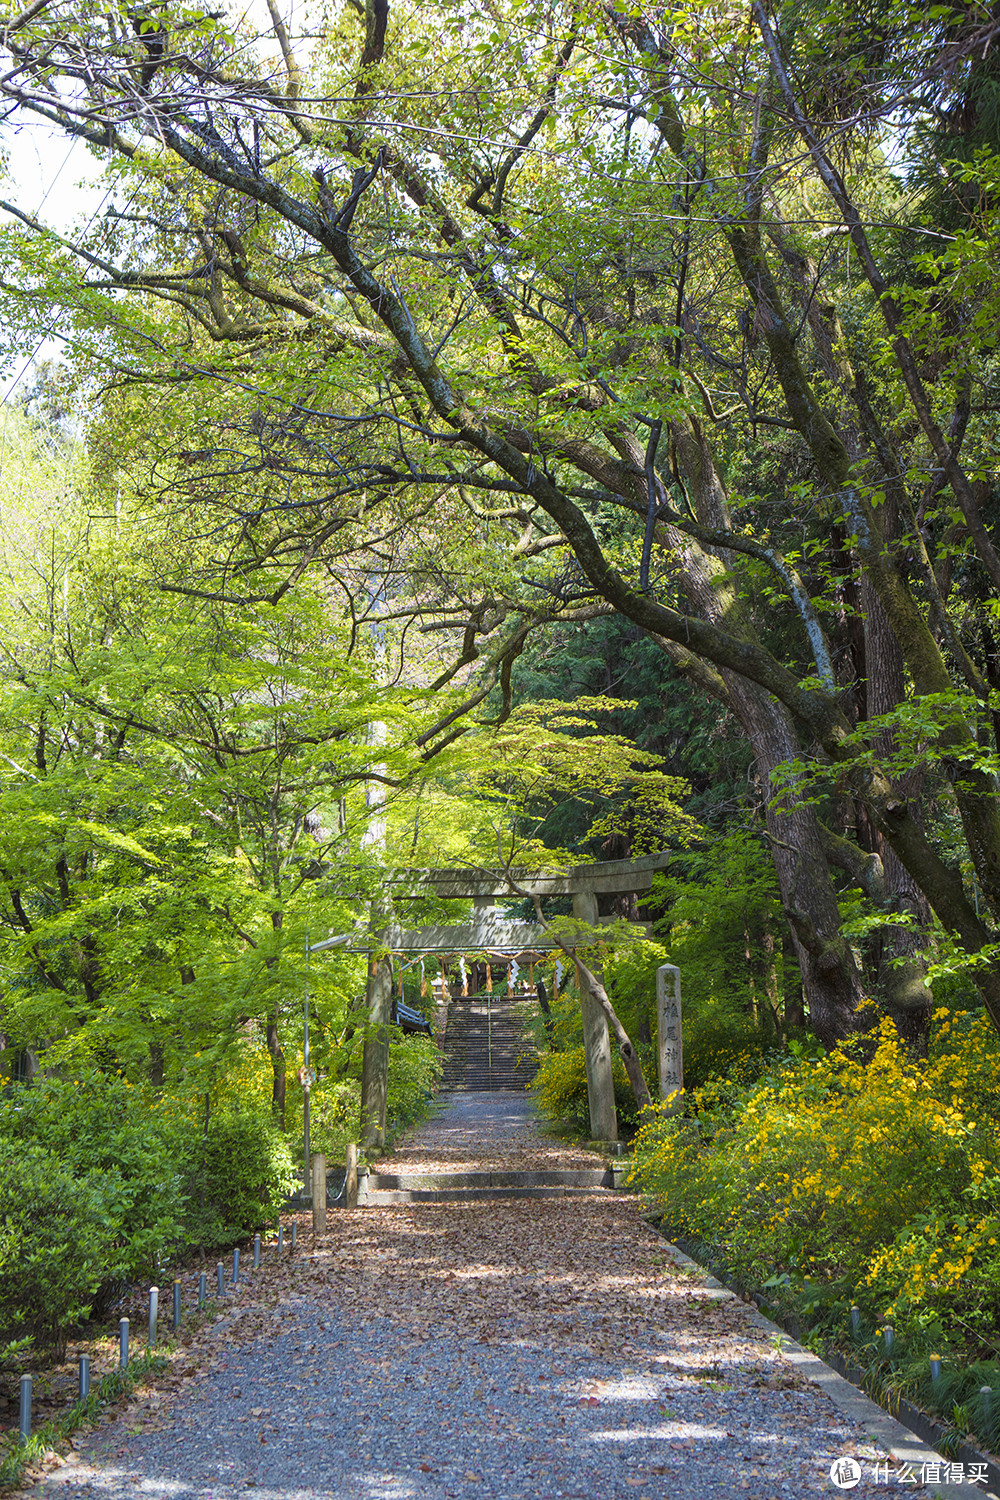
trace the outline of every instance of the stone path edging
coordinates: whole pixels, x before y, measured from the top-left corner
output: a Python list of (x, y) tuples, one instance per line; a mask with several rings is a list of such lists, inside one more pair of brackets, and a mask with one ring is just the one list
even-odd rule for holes
[[(855, 1421), (863, 1424), (872, 1437), (901, 1463), (919, 1466), (939, 1462), (952, 1462), (936, 1450), (923, 1444), (927, 1434), (919, 1434), (892, 1415), (833, 1367), (805, 1348), (750, 1303), (746, 1310), (752, 1322), (772, 1336), (780, 1338), (782, 1352), (804, 1377), (819, 1386), (840, 1411)], [(962, 1444), (962, 1451), (955, 1456), (960, 1461), (986, 1463), (994, 1488), (988, 1489), (970, 1485), (938, 1484), (933, 1486), (932, 1493), (944, 1500), (968, 1500), (974, 1495), (989, 1500), (998, 1500), (1000, 1472), (987, 1456)], [(655, 1224), (650, 1224), (663, 1240), (678, 1263), (697, 1273), (705, 1285), (735, 1300), (742, 1300), (735, 1292), (666, 1238)], [(907, 1402), (902, 1406), (919, 1415)]]

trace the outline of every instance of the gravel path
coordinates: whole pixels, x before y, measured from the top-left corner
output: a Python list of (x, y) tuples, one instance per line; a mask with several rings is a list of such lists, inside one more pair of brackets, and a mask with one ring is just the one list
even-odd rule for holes
[(591, 1168), (600, 1162), (593, 1152), (543, 1136), (538, 1127), (531, 1101), (526, 1095), (482, 1092), (458, 1092), (440, 1095), (441, 1112), (402, 1142), (393, 1156), (376, 1164), (376, 1170), (395, 1172), (456, 1170), (474, 1165), (480, 1170), (535, 1170)]
[[(779, 1500), (844, 1493), (830, 1482), (830, 1464), (841, 1455), (861, 1460), (865, 1475), (854, 1496), (926, 1495), (912, 1483), (871, 1476), (883, 1454), (776, 1350), (742, 1303), (705, 1286), (697, 1274), (675, 1265), (631, 1197), (606, 1194), (567, 1199), (427, 1204), (330, 1213), (330, 1233), (315, 1243), (299, 1218), (300, 1255), (279, 1262), (274, 1254), (213, 1325), (176, 1358), (166, 1389), (144, 1394), (121, 1418), (91, 1435), (80, 1455), (33, 1488), (32, 1495), (73, 1500), (233, 1500), (248, 1494), (274, 1500), (670, 1500)], [(525, 1112), (462, 1097), (456, 1108), (419, 1132), (391, 1163), (465, 1165), (573, 1157), (539, 1138)]]

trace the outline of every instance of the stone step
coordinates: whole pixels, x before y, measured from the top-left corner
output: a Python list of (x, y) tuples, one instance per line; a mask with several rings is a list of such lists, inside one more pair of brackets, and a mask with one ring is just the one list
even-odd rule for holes
[(490, 1074), (458, 1073), (444, 1075), (441, 1086), (445, 1092), (486, 1092), (525, 1093), (530, 1080), (517, 1076), (494, 1072)]
[(451, 1189), (533, 1187), (576, 1187), (580, 1188), (611, 1187), (615, 1186), (615, 1171), (613, 1167), (599, 1166), (592, 1168), (555, 1168), (533, 1171), (476, 1170), (463, 1172), (374, 1173), (368, 1177), (369, 1190), (446, 1190)]
[(362, 1199), (359, 1195), (359, 1206), (371, 1207), (401, 1205), (410, 1203), (494, 1201), (506, 1199), (551, 1199), (602, 1193), (608, 1190), (596, 1187), (554, 1187), (526, 1187), (426, 1190), (372, 1190)]
[(523, 1059), (499, 1057), (495, 1055), (488, 1060), (485, 1054), (472, 1053), (447, 1056), (445, 1066), (453, 1071), (468, 1072), (481, 1072), (534, 1073), (535, 1069), (534, 1059)]
[(549, 1199), (600, 1193), (625, 1187), (625, 1165), (611, 1163), (603, 1167), (551, 1169), (535, 1171), (480, 1171), (433, 1173), (378, 1173), (365, 1177), (359, 1197), (359, 1204), (366, 1206), (388, 1206), (412, 1203), (483, 1201), (507, 1199), (543, 1198)]
[(525, 1057), (522, 1037), (524, 1024), (530, 1009), (522, 1003), (496, 1002), (488, 1007), (484, 996), (472, 1000), (453, 1000), (450, 1009), (444, 1043), (444, 1064), (442, 1087), (453, 1092), (519, 1092), (529, 1085), (537, 1068), (537, 1061), (529, 1055)]

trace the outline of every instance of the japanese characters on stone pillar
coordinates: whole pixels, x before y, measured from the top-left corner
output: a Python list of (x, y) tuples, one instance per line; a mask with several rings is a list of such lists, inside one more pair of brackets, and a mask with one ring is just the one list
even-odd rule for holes
[(657, 967), (658, 1058), (660, 1095), (662, 1100), (670, 1100), (672, 1110), (680, 1110), (683, 1083), (682, 1018), (680, 971), (677, 966), (668, 964)]

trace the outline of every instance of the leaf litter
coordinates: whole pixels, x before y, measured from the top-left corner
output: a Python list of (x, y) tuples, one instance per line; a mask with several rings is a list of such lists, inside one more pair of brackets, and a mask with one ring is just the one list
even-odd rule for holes
[[(80, 1460), (44, 1477), (32, 1494), (83, 1500), (132, 1500), (139, 1482), (144, 1496), (231, 1500), (250, 1491), (271, 1500), (364, 1500), (389, 1492), (411, 1500), (571, 1500), (618, 1500), (624, 1496), (699, 1500), (707, 1493), (737, 1493), (761, 1500), (831, 1494), (830, 1465), (839, 1454), (853, 1455), (872, 1474), (880, 1453), (774, 1348), (745, 1305), (674, 1263), (634, 1197), (598, 1192), (566, 1198), (441, 1202), (329, 1211), (327, 1233), (313, 1237), (310, 1216), (298, 1215), (299, 1254), (280, 1257), (270, 1245), (259, 1269), (240, 1281), (217, 1320), (196, 1333), (180, 1368), (81, 1444)], [(532, 1127), (481, 1132), (462, 1122), (449, 1132), (446, 1117), (411, 1135), (384, 1171), (531, 1170), (595, 1164), (593, 1154), (544, 1141)], [(898, 1486), (862, 1481), (856, 1496), (885, 1496)]]

